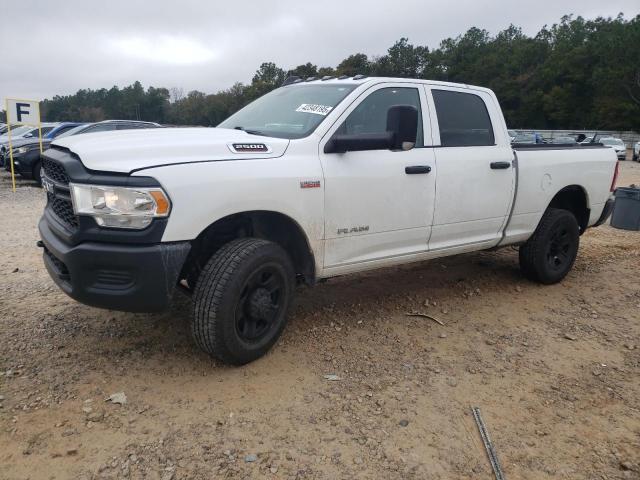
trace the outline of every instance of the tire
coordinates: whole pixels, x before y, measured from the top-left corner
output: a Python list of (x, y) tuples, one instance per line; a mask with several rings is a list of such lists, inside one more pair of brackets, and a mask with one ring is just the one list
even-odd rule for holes
[(33, 167), (32, 174), (32, 178), (36, 181), (38, 185), (42, 186), (42, 168), (41, 163), (39, 160)]
[(257, 238), (244, 238), (232, 241), (221, 247), (209, 260), (200, 274), (193, 295), (192, 335), (197, 345), (203, 350), (224, 363), (235, 365), (243, 365), (261, 357), (275, 344), (284, 329), (295, 288), (295, 272), (288, 254), (277, 244)]
[(575, 217), (571, 212), (562, 209), (548, 208), (531, 238), (519, 248), (519, 259), (521, 270), (525, 276), (531, 280), (544, 284), (552, 284), (560, 282), (570, 271), (575, 261), (579, 246), (579, 226)]

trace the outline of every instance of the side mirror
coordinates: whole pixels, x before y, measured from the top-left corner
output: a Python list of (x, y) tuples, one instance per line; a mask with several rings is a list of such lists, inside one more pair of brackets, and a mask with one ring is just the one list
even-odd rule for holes
[(395, 143), (392, 149), (399, 150), (409, 150), (415, 146), (417, 137), (418, 121), (418, 111), (416, 107), (409, 105), (396, 105), (390, 107), (387, 113), (387, 131), (394, 132), (394, 137)]
[(33, 133), (28, 133), (24, 135), (24, 138), (32, 138), (34, 136)]
[(415, 146), (417, 136), (418, 120), (418, 111), (416, 107), (408, 105), (396, 105), (390, 107), (387, 112), (387, 123), (385, 132), (377, 133), (343, 134), (334, 134), (325, 146), (324, 153), (345, 153), (349, 151), (388, 150), (409, 150)]
[(389, 131), (382, 133), (339, 134), (334, 134), (332, 138), (327, 142), (324, 149), (324, 153), (345, 153), (349, 151), (384, 150), (391, 149), (395, 143), (394, 138), (394, 133)]

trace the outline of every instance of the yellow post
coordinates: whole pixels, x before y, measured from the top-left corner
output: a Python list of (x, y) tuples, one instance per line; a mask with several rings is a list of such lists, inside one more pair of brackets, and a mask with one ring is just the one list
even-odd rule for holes
[(6, 117), (8, 129), (7, 134), (8, 132), (8, 139), (9, 155), (11, 171), (12, 183), (12, 189), (15, 194), (15, 190), (16, 192), (15, 176), (12, 147), (11, 134), (11, 125), (9, 115), (8, 98), (5, 101), (5, 107)]
[(39, 116), (38, 129), (39, 139), (39, 143), (40, 155), (44, 154), (43, 153), (43, 145), (41, 129), (41, 123), (40, 114)]

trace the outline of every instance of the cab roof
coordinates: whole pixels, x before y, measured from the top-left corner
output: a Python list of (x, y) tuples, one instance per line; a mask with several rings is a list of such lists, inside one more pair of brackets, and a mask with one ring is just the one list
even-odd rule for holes
[(311, 83), (320, 83), (335, 84), (346, 83), (359, 85), (369, 83), (385, 83), (389, 82), (398, 83), (403, 83), (408, 82), (447, 87), (464, 88), (472, 88), (476, 90), (484, 90), (489, 92), (491, 90), (483, 87), (466, 84), (425, 79), (420, 79), (396, 77), (379, 77), (362, 75), (348, 76), (345, 75), (337, 77), (333, 76), (317, 77), (309, 77), (305, 79), (298, 77), (288, 77), (282, 85), (284, 87), (310, 84)]

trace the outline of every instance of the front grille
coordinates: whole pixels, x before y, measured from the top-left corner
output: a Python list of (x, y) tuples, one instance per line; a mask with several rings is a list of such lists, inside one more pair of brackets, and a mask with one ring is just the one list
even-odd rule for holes
[(54, 213), (63, 223), (72, 228), (79, 228), (78, 217), (74, 213), (71, 201), (66, 199), (55, 196), (55, 194), (47, 193), (49, 205)]
[(44, 170), (46, 176), (53, 181), (60, 184), (67, 185), (69, 184), (69, 177), (65, 171), (63, 166), (45, 157), (43, 160), (42, 166)]
[(71, 230), (76, 230), (79, 226), (79, 219), (74, 213), (70, 195), (69, 177), (65, 168), (62, 164), (45, 156), (43, 159), (42, 166), (44, 171), (43, 178), (43, 186), (45, 186), (47, 191), (47, 209), (65, 226)]

